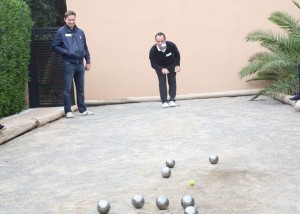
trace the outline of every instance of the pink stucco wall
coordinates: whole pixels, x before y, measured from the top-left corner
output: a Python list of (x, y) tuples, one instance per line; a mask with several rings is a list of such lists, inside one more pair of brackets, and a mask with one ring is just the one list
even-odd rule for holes
[(159, 31), (165, 32), (168, 40), (176, 43), (181, 53), (182, 59), (182, 71), (177, 75), (178, 87), (178, 94), (215, 92), (250, 89), (262, 87), (259, 83), (248, 83), (238, 78), (238, 73), (241, 68), (246, 65), (249, 56), (262, 49), (255, 43), (246, 43), (244, 38), (250, 31), (258, 29), (269, 29), (278, 30), (278, 28), (267, 19), (273, 11), (286, 11), (296, 17), (300, 12), (290, 0), (221, 0), (214, 1), (208, 0), (129, 0), (125, 1), (121, 0), (90, 0), (86, 1), (78, 0), (67, 0), (67, 8), (77, 12), (77, 25), (85, 31), (92, 58), (92, 70), (86, 73), (86, 99), (110, 99), (137, 96), (151, 96), (158, 95), (158, 84), (156, 74), (150, 66), (148, 56), (150, 47), (154, 44), (154, 35)]

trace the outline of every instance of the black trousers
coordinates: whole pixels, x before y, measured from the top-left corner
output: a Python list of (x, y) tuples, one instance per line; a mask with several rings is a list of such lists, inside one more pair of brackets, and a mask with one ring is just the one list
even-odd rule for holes
[(299, 86), (299, 91), (297, 92), (300, 92), (300, 62), (298, 62), (298, 74), (299, 84), (298, 88)]
[(176, 93), (176, 72), (171, 72), (168, 74), (163, 74), (160, 69), (160, 71), (156, 70), (157, 76), (158, 76), (160, 97), (162, 102), (163, 103), (168, 101), (167, 98), (167, 82), (168, 80), (169, 89), (169, 93), (170, 101), (175, 101)]

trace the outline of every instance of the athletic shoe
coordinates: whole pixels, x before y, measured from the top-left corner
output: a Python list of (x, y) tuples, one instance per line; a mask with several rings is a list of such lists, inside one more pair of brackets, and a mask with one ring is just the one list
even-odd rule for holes
[(174, 101), (170, 101), (169, 103), (170, 107), (176, 107), (176, 103)]
[(2, 131), (6, 129), (6, 127), (0, 124), (0, 131)]
[(94, 115), (94, 113), (89, 111), (86, 111), (79, 114), (82, 116)]
[(295, 100), (300, 100), (300, 92), (299, 92), (294, 96), (292, 97), (288, 100), (297, 101)]
[(74, 116), (72, 112), (67, 112), (65, 116), (67, 117), (65, 118), (74, 118)]
[(162, 106), (164, 107), (162, 108), (168, 108), (169, 106), (170, 105), (166, 102), (165, 103), (164, 102)]

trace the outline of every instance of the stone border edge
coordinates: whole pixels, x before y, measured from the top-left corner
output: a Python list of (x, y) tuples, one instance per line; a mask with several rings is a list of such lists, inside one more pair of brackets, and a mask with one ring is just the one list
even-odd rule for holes
[[(8, 127), (5, 131), (0, 133), (0, 145), (5, 143), (12, 139), (32, 130), (48, 123), (56, 120), (64, 116), (64, 112), (62, 108), (62, 110), (57, 110), (53, 112), (40, 117), (33, 118), (28, 121), (24, 121), (17, 126), (12, 127)], [(198, 99), (218, 98), (223, 97), (229, 97), (246, 96), (253, 95), (262, 89), (252, 89), (250, 90), (229, 91), (225, 92), (205, 93), (177, 95), (177, 100)], [(119, 99), (107, 100), (87, 100), (86, 103), (87, 106), (98, 106), (105, 105), (122, 104), (131, 103), (150, 102), (161, 101), (157, 95), (152, 97), (131, 97)], [(281, 94), (274, 99), (279, 101), (290, 105), (294, 107), (296, 111), (300, 112), (300, 102), (291, 101), (288, 99), (292, 96)], [(71, 111), (76, 111), (78, 110), (77, 106), (73, 106)]]
[[(204, 93), (184, 94), (176, 96), (176, 100), (201, 99), (216, 98), (225, 97), (229, 97), (246, 96), (253, 95), (262, 89), (251, 89), (249, 90), (244, 90), (230, 91), (222, 92)], [(123, 104), (130, 103), (151, 102), (160, 102), (160, 100), (159, 96), (149, 96), (147, 97), (130, 97), (119, 99), (96, 100), (88, 100), (85, 102), (87, 106), (98, 106), (102, 105)]]
[[(21, 123), (16, 126), (10, 127), (7, 127), (4, 131), (0, 133), (0, 145), (5, 143), (23, 134), (48, 123), (56, 120), (64, 116), (64, 111), (63, 109), (61, 110), (57, 110), (53, 112), (40, 117), (36, 117), (32, 118), (30, 120), (19, 122)], [(77, 106), (73, 106), (71, 111), (75, 111), (77, 110)]]

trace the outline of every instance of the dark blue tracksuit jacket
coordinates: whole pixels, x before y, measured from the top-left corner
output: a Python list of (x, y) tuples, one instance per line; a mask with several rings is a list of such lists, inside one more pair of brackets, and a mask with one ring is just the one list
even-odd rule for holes
[(85, 35), (83, 31), (75, 26), (72, 30), (65, 25), (58, 30), (52, 43), (52, 49), (57, 52), (57, 53), (62, 54), (63, 61), (66, 61), (71, 63), (82, 64), (83, 62), (83, 58), (85, 58), (87, 64), (90, 64), (90, 56), (86, 41)]

